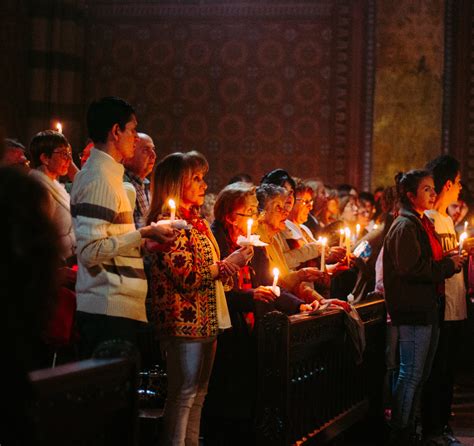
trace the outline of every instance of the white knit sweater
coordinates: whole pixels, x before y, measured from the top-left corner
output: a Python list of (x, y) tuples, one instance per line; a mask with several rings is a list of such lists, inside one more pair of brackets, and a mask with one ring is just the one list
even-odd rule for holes
[(123, 185), (124, 167), (104, 152), (93, 148), (89, 159), (81, 171), (76, 175), (71, 193), (71, 209), (77, 242), (78, 274), (76, 287), (77, 297), (77, 311), (121, 317), (142, 321), (146, 321), (145, 302), (147, 286), (140, 249), (141, 243), (141, 235), (135, 228), (131, 206)]

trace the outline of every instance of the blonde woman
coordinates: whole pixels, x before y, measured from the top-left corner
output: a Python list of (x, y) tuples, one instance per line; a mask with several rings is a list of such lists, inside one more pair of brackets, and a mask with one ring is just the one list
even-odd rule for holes
[(228, 279), (247, 263), (252, 254), (251, 248), (236, 250), (221, 262), (218, 245), (213, 236), (208, 223), (198, 212), (203, 203), (207, 186), (204, 178), (208, 170), (207, 160), (197, 151), (172, 153), (158, 163), (153, 174), (151, 189), (152, 194), (148, 223), (166, 218), (169, 214), (168, 200), (172, 198), (176, 204), (176, 218), (186, 220), (189, 226), (185, 229), (179, 229), (176, 240), (169, 246), (160, 246), (151, 258), (151, 290), (153, 302), (153, 316), (166, 358), (168, 374), (168, 392), (164, 417), (164, 443), (170, 445), (198, 446), (201, 412), (215, 356), (218, 331), (231, 327), (223, 283), (227, 285)]

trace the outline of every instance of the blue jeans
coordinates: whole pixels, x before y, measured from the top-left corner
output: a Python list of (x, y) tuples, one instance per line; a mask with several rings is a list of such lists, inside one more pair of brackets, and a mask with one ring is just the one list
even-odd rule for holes
[(400, 367), (399, 374), (393, 399), (392, 422), (392, 426), (394, 430), (400, 430), (408, 427), (412, 425), (416, 414), (419, 408), (422, 388), (430, 373), (437, 346), (439, 334), (439, 327), (436, 325), (399, 325)]
[(398, 377), (399, 367), (399, 327), (391, 324), (393, 323), (387, 323), (386, 332), (385, 365), (386, 369), (384, 387), (384, 408), (392, 408), (392, 400)]
[(181, 338), (170, 338), (161, 342), (166, 355), (168, 382), (168, 390), (164, 413), (164, 444), (172, 446), (198, 446), (201, 414), (203, 404), (207, 391), (213, 365), (216, 349), (217, 338), (208, 338), (200, 340)]

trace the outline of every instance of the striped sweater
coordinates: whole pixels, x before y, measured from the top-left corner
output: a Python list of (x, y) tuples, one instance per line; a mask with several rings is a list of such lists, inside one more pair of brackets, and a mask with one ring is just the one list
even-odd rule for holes
[(78, 274), (76, 286), (77, 300), (77, 311), (127, 318), (146, 322), (145, 301), (147, 286), (140, 249), (141, 243), (141, 235), (135, 228), (131, 206), (123, 185), (124, 167), (103, 151), (93, 148), (89, 159), (81, 171), (76, 175), (71, 193), (71, 210), (77, 242)]

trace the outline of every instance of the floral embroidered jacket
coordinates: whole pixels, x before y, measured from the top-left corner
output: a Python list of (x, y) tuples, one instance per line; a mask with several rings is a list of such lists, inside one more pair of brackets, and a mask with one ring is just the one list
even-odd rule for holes
[(218, 327), (216, 303), (216, 288), (215, 281), (211, 278), (210, 266), (214, 263), (211, 242), (219, 256), (219, 248), (206, 222), (206, 231), (199, 231), (195, 228), (180, 230), (177, 238), (171, 246), (163, 250), (155, 252), (151, 255), (151, 277), (152, 319), (156, 324), (158, 333), (161, 338), (173, 336), (195, 338), (201, 338), (214, 336), (218, 335)]

